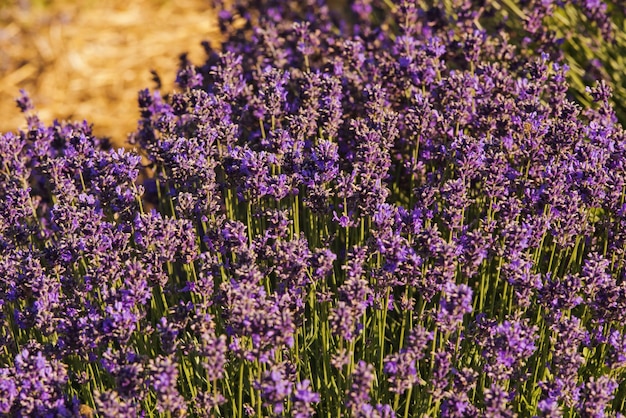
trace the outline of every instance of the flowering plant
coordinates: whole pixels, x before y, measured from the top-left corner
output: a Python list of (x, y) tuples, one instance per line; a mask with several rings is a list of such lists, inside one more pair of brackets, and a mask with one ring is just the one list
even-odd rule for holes
[(626, 236), (626, 136), (609, 101), (611, 90), (603, 81), (588, 90), (594, 106), (583, 108), (568, 98), (567, 69), (558, 59), (518, 45), (498, 23), (503, 16), (494, 5), (460, 1), (431, 6), (405, 1), (395, 4), (356, 0), (347, 19), (319, 0), (302, 3), (275, 1), (237, 3), (219, 13), (225, 41), (219, 53), (207, 46), (208, 60), (200, 67), (183, 59), (176, 79), (180, 89), (168, 96), (146, 90), (139, 93), (141, 117), (131, 140), (137, 151), (112, 150), (83, 123), (56, 122), (47, 127), (36, 117), (26, 94), (17, 101), (29, 120), (26, 131), (4, 134), (0, 143), (0, 413), (12, 416), (235, 416), (355, 417), (430, 416), (618, 416), (626, 400), (626, 283), (624, 279)]

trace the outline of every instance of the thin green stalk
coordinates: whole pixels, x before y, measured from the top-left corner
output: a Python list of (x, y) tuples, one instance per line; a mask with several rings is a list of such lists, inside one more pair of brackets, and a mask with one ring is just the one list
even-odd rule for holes
[(413, 387), (412, 386), (408, 389), (407, 393), (405, 406), (404, 411), (403, 418), (408, 418), (410, 409)]
[(240, 364), (238, 388), (237, 402), (236, 409), (238, 413), (238, 417), (243, 418), (243, 397), (244, 375), (244, 361), (245, 360), (241, 359), (241, 364)]
[(379, 375), (382, 375), (385, 352), (385, 334), (387, 318), (387, 309), (389, 302), (390, 292), (390, 288), (391, 287), (387, 286), (384, 300), (384, 304), (382, 307), (381, 317), (379, 325), (379, 337), (378, 341), (379, 345)]

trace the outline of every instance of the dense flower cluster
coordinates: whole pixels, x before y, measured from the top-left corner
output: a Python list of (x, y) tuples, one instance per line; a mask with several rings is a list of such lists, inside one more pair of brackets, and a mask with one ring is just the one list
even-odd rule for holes
[[(0, 139), (0, 413), (12, 416), (79, 416), (92, 407), (100, 416), (351, 416), (358, 417), (431, 416), (618, 416), (626, 401), (626, 280), (626, 133), (616, 121), (607, 84), (599, 83), (588, 90), (596, 106), (584, 109), (567, 98), (566, 67), (548, 53), (552, 39), (534, 17), (528, 21), (528, 43), (514, 43), (498, 23), (503, 18), (496, 3), (453, 1), (444, 6), (355, 0), (346, 18), (320, 0), (299, 3), (266, 0), (223, 7), (219, 15), (225, 41), (219, 53), (207, 46), (208, 60), (200, 67), (183, 59), (176, 79), (180, 90), (168, 96), (146, 90), (139, 93), (141, 117), (131, 140), (137, 151), (112, 150), (83, 123), (41, 124), (26, 95), (17, 101), (27, 116), (28, 128)], [(602, 11), (581, 0), (580, 5), (601, 22)], [(557, 3), (530, 1), (528, 7), (555, 8)]]

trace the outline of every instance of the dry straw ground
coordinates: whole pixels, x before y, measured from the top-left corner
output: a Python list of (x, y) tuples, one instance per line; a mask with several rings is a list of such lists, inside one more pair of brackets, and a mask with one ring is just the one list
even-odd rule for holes
[(205, 57), (201, 42), (205, 40), (216, 46), (219, 36), (216, 17), (207, 0), (118, 0), (0, 1), (0, 131), (14, 131), (26, 124), (14, 101), (21, 87), (29, 92), (42, 119), (48, 123), (55, 119), (87, 120), (94, 125), (96, 135), (111, 137), (115, 144), (123, 144), (127, 136), (135, 127), (138, 116), (137, 93), (141, 88), (156, 87), (150, 70), (156, 70), (162, 79), (164, 91), (172, 91), (179, 54), (187, 52), (193, 63), (201, 63)]

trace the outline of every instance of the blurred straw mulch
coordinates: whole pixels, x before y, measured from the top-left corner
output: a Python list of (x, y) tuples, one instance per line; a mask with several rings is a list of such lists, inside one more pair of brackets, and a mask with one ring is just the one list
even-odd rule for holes
[(202, 40), (217, 46), (219, 35), (216, 15), (206, 0), (144, 0), (12, 1), (4, 2), (0, 0), (0, 116), (0, 132), (14, 131), (25, 126), (25, 121), (14, 101), (22, 88), (30, 94), (40, 118), (48, 124), (54, 119), (85, 120), (93, 124), (95, 135), (110, 137), (114, 145), (124, 145), (128, 134), (135, 129), (139, 113), (137, 105), (137, 93), (140, 89), (156, 87), (151, 70), (156, 71), (163, 83), (162, 91), (172, 91), (180, 54), (187, 53), (190, 60), (197, 64), (203, 63), (205, 56)]

